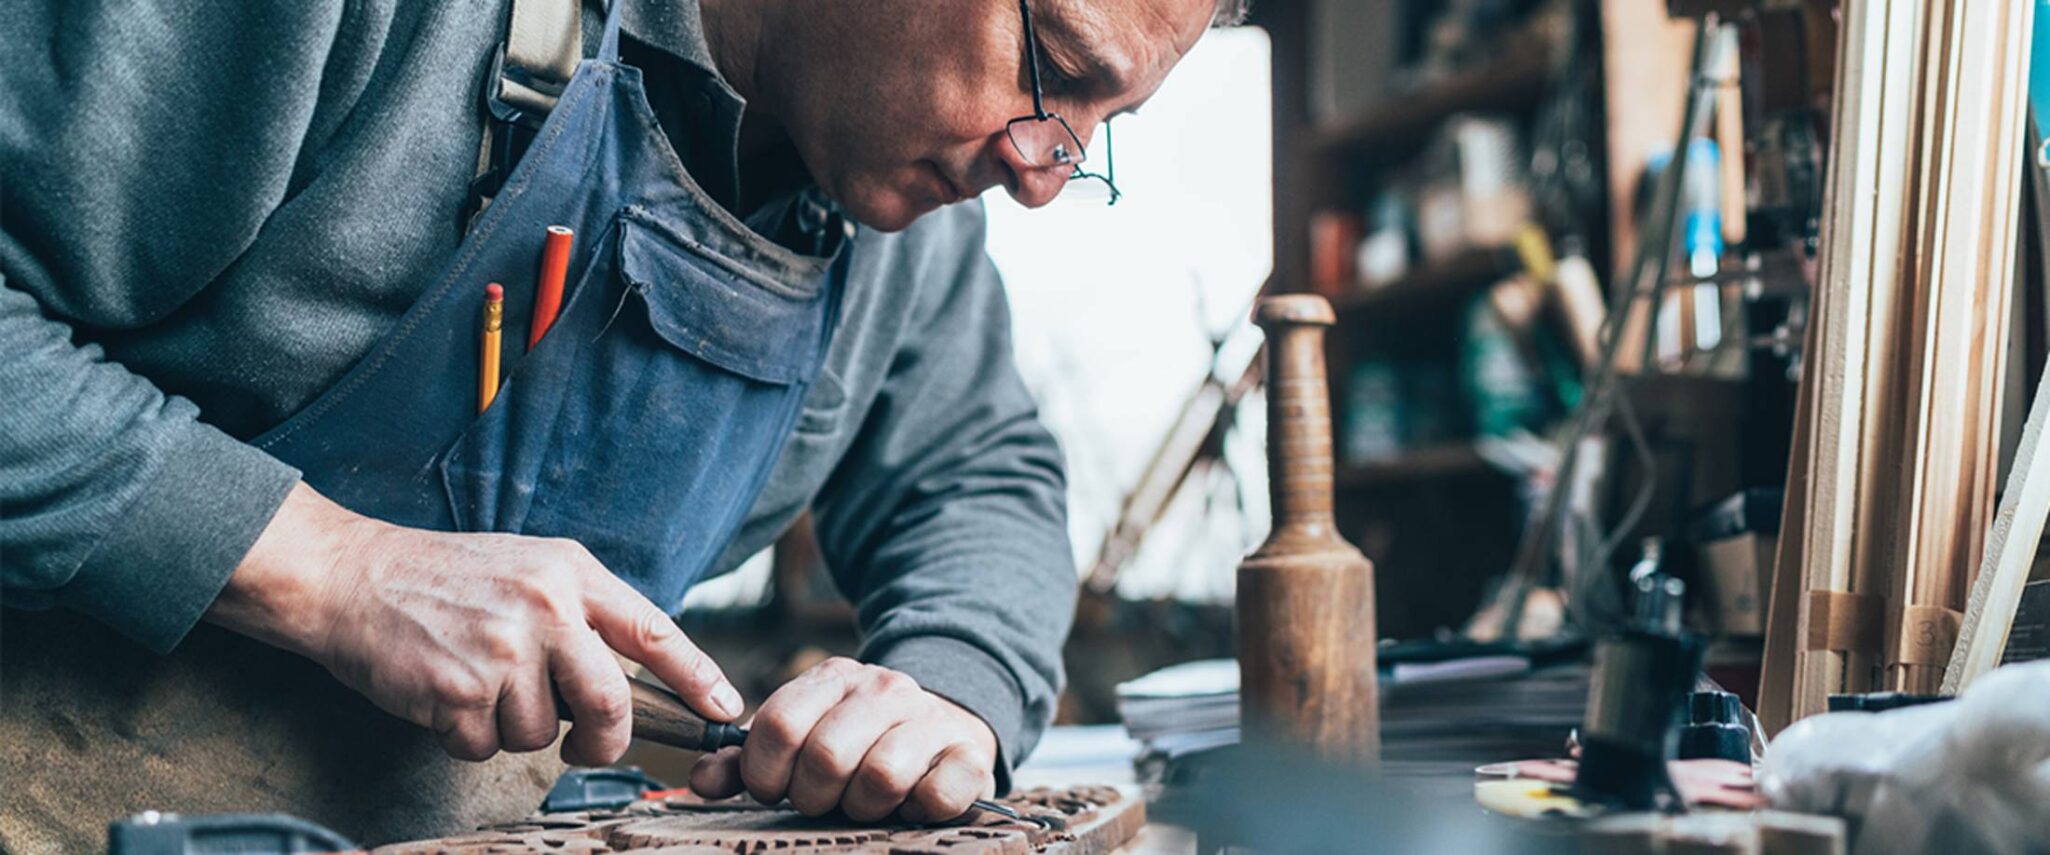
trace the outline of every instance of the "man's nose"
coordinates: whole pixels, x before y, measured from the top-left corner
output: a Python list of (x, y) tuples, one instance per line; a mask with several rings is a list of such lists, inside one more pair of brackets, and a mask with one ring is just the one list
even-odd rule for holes
[[(1015, 200), (1029, 208), (1036, 208), (1051, 202), (1065, 186), (1078, 164), (1036, 165), (1017, 149), (1008, 137), (1008, 132), (999, 142), (1000, 158), (1014, 178), (1007, 188)], [(1076, 141), (1081, 144), (1085, 162), (1097, 154), (1092, 148), (1094, 132), (1099, 127), (1099, 122), (1087, 119), (1075, 124), (1076, 113), (1067, 113)]]
[(1031, 162), (1007, 139), (1000, 139), (997, 146), (998, 158), (1012, 179), (1005, 185), (1007, 190), (1018, 203), (1029, 208), (1038, 208), (1051, 202), (1065, 185), (1074, 167), (1065, 165), (1053, 166), (1038, 166)]

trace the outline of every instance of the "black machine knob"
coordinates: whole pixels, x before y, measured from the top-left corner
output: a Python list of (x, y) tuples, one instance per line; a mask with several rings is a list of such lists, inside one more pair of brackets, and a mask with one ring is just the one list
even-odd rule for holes
[(1688, 723), (1681, 728), (1677, 754), (1678, 759), (1724, 759), (1748, 764), (1751, 760), (1751, 734), (1741, 702), (1734, 694), (1718, 691), (1697, 691), (1690, 695), (1688, 701)]

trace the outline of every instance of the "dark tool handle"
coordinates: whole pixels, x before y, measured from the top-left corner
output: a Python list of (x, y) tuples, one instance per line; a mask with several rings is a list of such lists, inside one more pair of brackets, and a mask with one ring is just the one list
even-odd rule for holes
[[(635, 738), (693, 751), (710, 752), (726, 747), (742, 745), (748, 733), (745, 729), (732, 724), (710, 722), (690, 709), (677, 695), (662, 687), (630, 676), (632, 731)], [(557, 707), (559, 718), (572, 720), (571, 712), (558, 696)]]
[(742, 744), (747, 733), (735, 725), (711, 722), (691, 711), (680, 698), (666, 689), (638, 679), (629, 678), (632, 694), (633, 735), (638, 738), (688, 750), (708, 752)]

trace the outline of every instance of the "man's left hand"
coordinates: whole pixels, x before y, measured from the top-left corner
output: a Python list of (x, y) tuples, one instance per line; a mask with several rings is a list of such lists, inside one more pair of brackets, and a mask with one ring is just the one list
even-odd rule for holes
[(994, 795), (995, 735), (982, 719), (950, 701), (922, 689), (910, 676), (885, 668), (838, 657), (821, 663), (773, 693), (754, 718), (745, 748), (728, 748), (702, 758), (690, 777), (691, 788), (706, 798), (727, 798), (745, 790), (766, 805), (786, 798), (801, 812), (816, 817), (837, 808), (856, 821), (873, 822), (895, 813), (912, 822), (940, 822), (965, 814), (974, 800)]

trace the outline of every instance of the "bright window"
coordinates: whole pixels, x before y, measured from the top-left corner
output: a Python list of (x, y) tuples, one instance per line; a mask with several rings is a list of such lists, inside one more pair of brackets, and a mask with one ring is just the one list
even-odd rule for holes
[[(1125, 197), (1115, 207), (1060, 200), (1038, 211), (1024, 210), (999, 189), (985, 196), (990, 222), (989, 252), (1005, 278), (1013, 310), (1019, 365), (1069, 459), (1071, 531), (1081, 572), (1086, 573), (1157, 446), (1212, 365), (1211, 336), (1224, 334), (1246, 318), (1251, 300), (1272, 269), (1270, 44), (1266, 32), (1250, 27), (1212, 31), (1202, 39), (1140, 112), (1114, 122), (1116, 180)], [(1185, 489), (1121, 578), (1119, 590), (1130, 596), (1228, 600), (1233, 568), (1249, 544), (1265, 534), (1245, 527), (1231, 494), (1243, 492), (1251, 518), (1266, 518), (1262, 426), (1251, 423), (1227, 451), (1243, 490), (1217, 477), (1201, 477), (1199, 489)], [(1241, 330), (1223, 355), (1233, 376), (1245, 365), (1257, 336)]]

